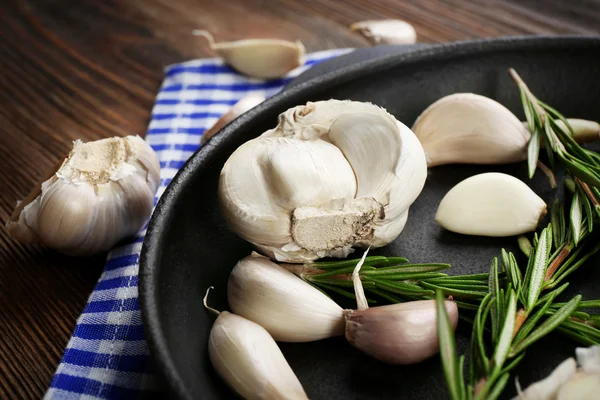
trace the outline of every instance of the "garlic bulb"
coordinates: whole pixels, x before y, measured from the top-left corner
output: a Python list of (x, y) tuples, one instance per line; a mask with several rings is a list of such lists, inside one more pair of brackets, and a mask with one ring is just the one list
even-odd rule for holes
[[(527, 149), (531, 134), (526, 123), (521, 121), (509, 110), (497, 101), (481, 95), (470, 93), (456, 93), (442, 98), (433, 103), (418, 117), (412, 128), (415, 134), (419, 139), (425, 151), (429, 167), (455, 163), (476, 164), (501, 164), (521, 161), (527, 159)], [(574, 139), (581, 143), (600, 139), (600, 123), (578, 119), (568, 119), (574, 131)], [(559, 120), (558, 125), (566, 129), (563, 123)]]
[(349, 101), (328, 100), (295, 107), (281, 114), (277, 127), (240, 146), (225, 163), (219, 180), (219, 200), (226, 219), (236, 233), (256, 246), (260, 251), (276, 260), (290, 262), (305, 262), (328, 256), (345, 257), (352, 251), (352, 247), (383, 246), (395, 239), (403, 229), (407, 219), (409, 207), (421, 191), (425, 181), (427, 171), (423, 150), (413, 133), (384, 110), (372, 104)]
[(242, 114), (248, 111), (264, 101), (265, 97), (260, 95), (252, 94), (244, 97), (234, 104), (231, 109), (215, 122), (215, 124), (204, 132), (201, 137), (201, 144), (205, 143), (210, 139), (225, 126)]
[(213, 326), (210, 333), (208, 349), (211, 362), (218, 373), (239, 395), (246, 399), (287, 399), (291, 400), (308, 399), (301, 384), (273, 339), (265, 329), (259, 325), (242, 317), (224, 311), (220, 313)]
[(524, 183), (518, 179), (509, 175), (500, 173), (484, 173), (467, 178), (452, 188), (441, 201), (435, 217), (436, 221), (445, 229), (462, 234), (499, 237), (517, 235), (535, 230), (539, 222), (546, 212), (546, 203)]
[(239, 261), (232, 271), (228, 281), (228, 302), (233, 312), (259, 324), (267, 330), (275, 340), (287, 342), (302, 342), (313, 341), (344, 334), (344, 314), (342, 308), (320, 291), (287, 270), (256, 253), (253, 254)]
[(414, 27), (407, 22), (400, 20), (389, 19), (387, 20), (371, 20), (358, 22), (350, 25), (350, 30), (358, 32), (375, 44), (412, 44), (416, 43), (417, 36)]
[(122, 239), (138, 232), (148, 220), (154, 204), (154, 196), (159, 184), (160, 166), (155, 153), (145, 141), (136, 135), (122, 138), (117, 137), (85, 143), (75, 140), (73, 149), (56, 172), (17, 206), (7, 225), (8, 232), (18, 240), (26, 243), (39, 242), (68, 255), (85, 255), (107, 251)]
[(525, 159), (527, 146), (530, 138), (530, 132), (513, 113), (501, 104), (487, 97), (470, 93), (457, 93), (442, 98), (431, 105), (419, 116), (412, 128), (422, 145), (426, 154), (428, 167), (454, 163), (497, 164), (521, 161)]
[(305, 56), (305, 49), (303, 45), (300, 41), (292, 42), (284, 40), (274, 39), (250, 39), (228, 42), (215, 43), (213, 37), (209, 32), (200, 30), (195, 30), (193, 34), (205, 37), (208, 41), (211, 49), (217, 53), (226, 63), (239, 72), (248, 76), (263, 79), (270, 79), (279, 78), (285, 75), (291, 70), (304, 64)]

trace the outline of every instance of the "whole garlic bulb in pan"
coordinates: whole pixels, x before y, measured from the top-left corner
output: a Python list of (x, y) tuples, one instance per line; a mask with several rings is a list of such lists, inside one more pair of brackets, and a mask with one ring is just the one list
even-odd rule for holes
[(160, 166), (156, 155), (150, 146), (138, 136), (108, 138), (87, 143), (77, 140), (68, 156), (55, 173), (18, 205), (7, 223), (7, 228), (11, 236), (24, 243), (38, 242), (69, 255), (86, 255), (107, 251), (122, 239), (138, 232), (148, 220), (154, 204), (154, 196), (159, 185)]
[(240, 146), (225, 163), (219, 180), (219, 199), (226, 219), (236, 233), (256, 246), (260, 251), (274, 259), (287, 262), (305, 262), (328, 256), (345, 257), (353, 251), (351, 247), (379, 247), (388, 244), (400, 234), (406, 222), (409, 208), (423, 188), (427, 171), (423, 149), (411, 130), (381, 108), (372, 104), (350, 101), (329, 100), (311, 103), (293, 108), (281, 114), (277, 127)]

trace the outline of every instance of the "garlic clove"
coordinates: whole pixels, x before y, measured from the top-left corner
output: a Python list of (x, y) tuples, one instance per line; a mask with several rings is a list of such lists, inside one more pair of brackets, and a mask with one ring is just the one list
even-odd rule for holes
[[(576, 374), (576, 363), (573, 358), (569, 358), (556, 367), (552, 373), (546, 378), (532, 384), (524, 391), (520, 391), (517, 380), (518, 396), (514, 397), (513, 400), (554, 400), (561, 386), (570, 380)], [(578, 397), (572, 397), (568, 399), (581, 399)]]
[[(347, 312), (346, 319), (346, 338), (354, 347), (379, 360), (391, 364), (412, 364), (421, 362), (437, 354), (439, 347), (436, 322), (437, 320), (436, 305), (434, 300), (422, 300), (369, 308), (364, 310), (355, 310)], [(445, 301), (446, 309), (453, 328), (455, 330), (458, 322), (458, 310), (456, 304), (451, 301)]]
[(407, 22), (401, 20), (391, 19), (386, 20), (370, 20), (353, 23), (350, 27), (351, 31), (356, 31), (364, 36), (374, 44), (414, 44), (417, 40), (416, 32), (413, 26)]
[(273, 339), (265, 329), (259, 325), (242, 317), (226, 312), (221, 312), (215, 322), (210, 333), (208, 348), (211, 362), (218, 374), (242, 397), (249, 400), (270, 399), (287, 399), (292, 400), (308, 398), (301, 384)]
[(154, 204), (154, 196), (159, 184), (160, 167), (156, 155), (147, 143), (136, 135), (123, 138), (109, 138), (87, 143), (75, 141), (73, 149), (57, 171), (24, 201), (17, 208), (7, 224), (8, 232), (18, 240), (30, 243), (36, 241), (69, 255), (87, 255), (109, 250), (120, 240), (135, 233), (141, 229), (149, 217)]
[(261, 79), (270, 79), (279, 78), (285, 75), (290, 71), (304, 64), (305, 56), (306, 51), (301, 41), (292, 42), (284, 40), (274, 39), (250, 39), (228, 42), (215, 43), (211, 34), (207, 31), (195, 30), (193, 34), (205, 37), (209, 42), (211, 49), (217, 53), (226, 63), (239, 72), (248, 76)]
[(357, 198), (372, 198), (383, 205), (382, 213), (386, 218), (375, 219), (373, 236), (363, 242), (365, 247), (370, 245), (379, 246), (385, 245), (399, 235), (407, 219), (403, 216), (422, 190), (426, 179), (426, 163), (424, 153), (420, 144), (409, 128), (394, 119), (388, 113), (357, 112), (342, 114), (331, 126), (328, 137), (330, 142), (340, 149), (354, 170), (358, 185)]
[[(352, 247), (383, 246), (396, 238), (402, 230), (407, 218), (408, 208), (421, 191), (426, 177), (426, 164), (422, 147), (412, 132), (383, 109), (372, 104), (349, 101), (328, 100), (295, 107), (281, 114), (276, 127), (264, 133), (251, 145), (245, 144), (232, 155), (223, 168), (219, 188), (222, 209), (233, 230), (253, 244), (264, 254), (279, 261), (292, 262), (305, 262), (324, 257), (345, 257), (352, 252)], [(243, 150), (244, 146), (252, 146), (257, 150)]]
[(344, 314), (342, 308), (320, 291), (296, 276), (291, 272), (272, 262), (267, 258), (255, 253), (239, 261), (232, 271), (229, 278), (227, 292), (229, 304), (233, 312), (258, 324), (265, 328), (275, 340), (287, 342), (303, 342), (319, 340), (344, 334)]
[(444, 228), (456, 233), (497, 237), (511, 236), (534, 231), (539, 222), (546, 212), (546, 203), (524, 183), (518, 179), (509, 175), (500, 173), (484, 173), (467, 178), (452, 188), (442, 200), (436, 213), (435, 220)]
[[(599, 122), (580, 119), (569, 118), (567, 120), (571, 126), (574, 132), (574, 138), (577, 142), (584, 143), (596, 141), (600, 140), (600, 126)], [(566, 125), (560, 120), (556, 121), (558, 126), (568, 132)]]
[(556, 400), (571, 400), (575, 399), (580, 400), (597, 400), (600, 392), (600, 374), (591, 374), (578, 372), (559, 388), (556, 394)]
[(305, 204), (325, 204), (331, 199), (352, 199), (356, 192), (356, 181), (352, 169), (338, 148), (324, 141), (312, 142), (294, 140), (290, 138), (274, 137), (254, 139), (244, 144), (234, 152), (224, 166), (219, 183), (219, 190), (221, 206), (228, 222), (241, 237), (251, 242), (266, 246), (283, 247), (292, 240), (292, 224), (291, 215), (293, 210)]
[(515, 162), (525, 160), (527, 147), (530, 137), (529, 131), (513, 113), (501, 104), (487, 97), (471, 93), (457, 93), (442, 98), (430, 105), (418, 118), (413, 125), (412, 129), (424, 148), (429, 167), (455, 163), (482, 164), (498, 164)]
[(581, 370), (586, 373), (600, 374), (600, 346), (596, 345), (588, 348), (576, 348), (576, 358)]
[(201, 144), (205, 143), (209, 140), (225, 126), (238, 117), (261, 103), (265, 100), (264, 96), (253, 94), (244, 97), (234, 104), (231, 109), (215, 122), (215, 124), (204, 132), (201, 137)]

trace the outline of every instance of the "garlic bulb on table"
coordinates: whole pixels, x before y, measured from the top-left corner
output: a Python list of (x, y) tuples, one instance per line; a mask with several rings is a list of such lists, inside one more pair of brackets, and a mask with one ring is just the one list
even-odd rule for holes
[(236, 233), (256, 246), (260, 251), (276, 260), (290, 262), (304, 262), (328, 256), (345, 257), (352, 252), (352, 247), (384, 246), (396, 238), (404, 228), (408, 215), (408, 209), (423, 188), (427, 172), (423, 149), (412, 132), (383, 109), (372, 104), (350, 101), (329, 100), (311, 103), (293, 108), (281, 114), (277, 127), (240, 146), (225, 163), (219, 180), (219, 197), (224, 216)]
[(69, 255), (87, 255), (109, 250), (120, 240), (139, 231), (148, 220), (154, 204), (154, 196), (159, 184), (160, 165), (152, 148), (138, 136), (117, 137), (85, 143), (75, 140), (72, 151), (54, 174), (17, 206), (7, 225), (8, 232), (18, 240), (25, 243), (40, 242), (47, 246)]

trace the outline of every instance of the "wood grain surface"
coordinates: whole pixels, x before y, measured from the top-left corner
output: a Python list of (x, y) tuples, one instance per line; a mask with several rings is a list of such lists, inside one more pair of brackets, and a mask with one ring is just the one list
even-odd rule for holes
[[(349, 23), (366, 19), (401, 18), (413, 24), (421, 42), (438, 42), (518, 34), (600, 34), (600, 0), (517, 0), (505, 1), (483, 0), (363, 0), (357, 1), (309, 0), (240, 0), (226, 1), (192, 0), (3, 0), (0, 9), (0, 219), (4, 225), (17, 200), (23, 198), (44, 173), (67, 153), (74, 139), (91, 140), (118, 135), (144, 134), (155, 95), (166, 65), (194, 58), (213, 56), (202, 39), (192, 36), (192, 29), (208, 29), (219, 41), (255, 37), (273, 37), (302, 40), (309, 51), (341, 47), (360, 47), (369, 45), (364, 39), (348, 31)], [(104, 255), (93, 258), (69, 258), (39, 247), (21, 245), (10, 238), (3, 226), (0, 230), (0, 399), (41, 398), (47, 388), (77, 319), (102, 269)]]

